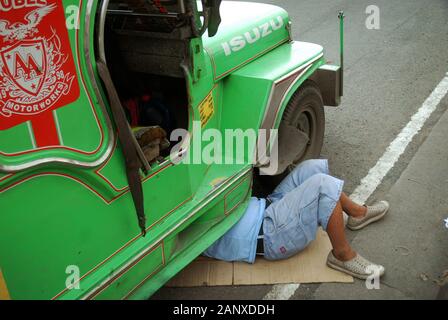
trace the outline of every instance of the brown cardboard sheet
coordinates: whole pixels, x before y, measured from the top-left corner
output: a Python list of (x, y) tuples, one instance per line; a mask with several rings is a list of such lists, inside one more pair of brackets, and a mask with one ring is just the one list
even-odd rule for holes
[(331, 269), (326, 266), (326, 257), (331, 249), (331, 245), (327, 234), (320, 229), (316, 240), (311, 243), (309, 247), (297, 255), (289, 259), (281, 261), (268, 261), (259, 257), (253, 265), (245, 263), (232, 263), (219, 261), (203, 257), (201, 257), (194, 261), (166, 285), (169, 287), (189, 287), (212, 286), (245, 285), (279, 284), (294, 283), (319, 283), (330, 282), (349, 283), (353, 282), (353, 278), (340, 272)]

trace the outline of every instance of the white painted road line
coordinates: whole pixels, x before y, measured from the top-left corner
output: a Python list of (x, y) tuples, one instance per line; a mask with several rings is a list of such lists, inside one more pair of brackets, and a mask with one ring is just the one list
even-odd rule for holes
[(263, 299), (264, 300), (287, 300), (294, 295), (294, 294), (297, 290), (299, 288), (300, 284), (287, 284), (285, 285), (274, 285), (271, 290)]
[(359, 203), (364, 203), (373, 193), (381, 183), (384, 178), (393, 167), (414, 137), (422, 128), (427, 120), (436, 109), (441, 100), (444, 98), (448, 91), (448, 72), (447, 74), (438, 85), (406, 126), (389, 146), (386, 151), (376, 164), (362, 180), (360, 184), (351, 195), (352, 200)]
[[(381, 183), (390, 170), (392, 169), (409, 144), (422, 128), (427, 120), (436, 109), (440, 102), (448, 94), (448, 72), (446, 75), (425, 101), (417, 112), (411, 119), (411, 120), (402, 130), (395, 140), (391, 142), (386, 151), (373, 168), (369, 170), (367, 176), (362, 179), (359, 186), (355, 190), (350, 197), (356, 202), (363, 203), (369, 198)], [(289, 300), (294, 294), (301, 284), (289, 284), (285, 285), (274, 285), (270, 292), (267, 293), (263, 300)]]

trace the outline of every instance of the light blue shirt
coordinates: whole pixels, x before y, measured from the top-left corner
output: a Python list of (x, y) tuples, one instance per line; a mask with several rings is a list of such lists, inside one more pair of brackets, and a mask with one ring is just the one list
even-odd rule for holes
[(260, 199), (252, 197), (249, 203), (249, 206), (242, 218), (225, 234), (203, 253), (206, 256), (220, 260), (227, 261), (239, 261), (246, 262), (251, 264), (255, 262), (257, 243), (257, 239), (261, 226), (263, 220), (266, 203), (265, 199)]

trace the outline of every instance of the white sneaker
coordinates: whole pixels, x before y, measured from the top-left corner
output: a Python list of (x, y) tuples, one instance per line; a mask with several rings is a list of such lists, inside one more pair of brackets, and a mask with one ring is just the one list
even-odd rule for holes
[(343, 272), (359, 279), (365, 280), (370, 276), (383, 276), (385, 272), (385, 268), (381, 265), (375, 264), (369, 261), (358, 254), (352, 260), (346, 261), (342, 261), (336, 258), (331, 251), (327, 258), (327, 265), (331, 268)]
[(381, 201), (372, 206), (367, 206), (367, 212), (365, 216), (361, 218), (357, 218), (351, 217), (348, 218), (347, 227), (351, 230), (359, 230), (372, 223), (377, 221), (381, 219), (385, 216), (388, 211), (390, 206), (387, 201)]

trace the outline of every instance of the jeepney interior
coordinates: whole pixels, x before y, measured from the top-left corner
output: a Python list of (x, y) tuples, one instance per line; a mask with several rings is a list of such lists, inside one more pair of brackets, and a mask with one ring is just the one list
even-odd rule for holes
[[(132, 127), (159, 126), (163, 128), (169, 137), (172, 130), (179, 128), (188, 129), (188, 105), (189, 101), (184, 70), (189, 62), (188, 53), (189, 40), (192, 36), (191, 17), (188, 6), (189, 1), (179, 0), (150, 1), (144, 0), (110, 0), (107, 7), (105, 23), (104, 47), (107, 64), (114, 84)], [(275, 186), (283, 176), (275, 177), (265, 177), (259, 174), (256, 168), (253, 189), (254, 195), (264, 197), (271, 193)], [(129, 103), (133, 101), (138, 103), (139, 115), (136, 119), (132, 116)], [(170, 147), (160, 153), (162, 157), (167, 157), (170, 151)], [(154, 3), (160, 3), (163, 8), (155, 6)], [(175, 140), (171, 142), (171, 147), (176, 144)]]
[[(110, 0), (107, 7), (104, 29), (104, 55), (116, 90), (127, 115), (131, 127), (148, 127), (159, 126), (165, 130), (168, 138), (173, 130), (179, 128), (188, 129), (188, 111), (189, 101), (184, 70), (188, 61), (188, 47), (191, 36), (190, 15), (186, 14), (186, 8), (183, 0), (148, 1), (144, 0)], [(169, 154), (169, 148), (164, 151), (164, 158)], [(171, 142), (171, 147), (176, 143)], [(98, 10), (100, 15), (102, 10)]]

